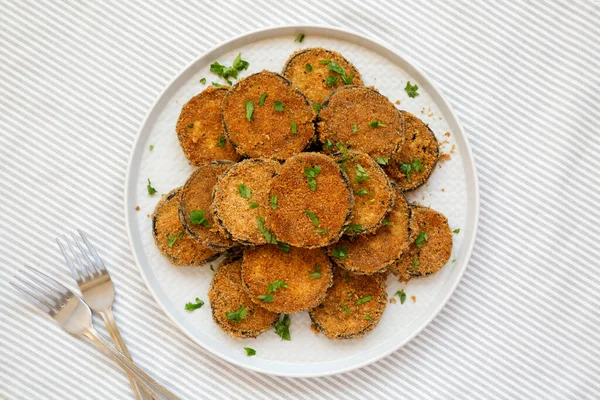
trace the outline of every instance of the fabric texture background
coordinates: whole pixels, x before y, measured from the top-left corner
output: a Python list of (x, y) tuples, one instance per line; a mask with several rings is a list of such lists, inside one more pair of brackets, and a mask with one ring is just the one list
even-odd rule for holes
[[(137, 363), (184, 399), (279, 398), (309, 399), (392, 398), (600, 398), (600, 210), (600, 129), (600, 4), (592, 1), (425, 1), (397, 2), (361, 1), (277, 2), (263, 1), (243, 2), (79, 1), (61, 2), (0, 0), (0, 36), (0, 397), (11, 399), (131, 399), (129, 384), (121, 370), (83, 340), (73, 338), (15, 293), (8, 282), (22, 264), (31, 264), (71, 282), (53, 237), (78, 227), (89, 233), (101, 250), (117, 287), (116, 319)], [(265, 376), (230, 365), (197, 346), (170, 322), (148, 292), (133, 261), (125, 229), (123, 206), (124, 179), (131, 146), (143, 117), (164, 86), (191, 60), (224, 40), (252, 30), (282, 24), (324, 24), (353, 30), (389, 44), (425, 71), (452, 103), (469, 137), (475, 155), (481, 187), (481, 215), (478, 236), (471, 262), (453, 297), (431, 324), (406, 346), (378, 362), (351, 373), (315, 379), (294, 379)]]

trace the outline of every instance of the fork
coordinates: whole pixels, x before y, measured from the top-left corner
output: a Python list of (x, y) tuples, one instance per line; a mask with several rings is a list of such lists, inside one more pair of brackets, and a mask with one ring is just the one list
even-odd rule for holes
[[(85, 245), (85, 250), (80, 241), (73, 233), (73, 241), (80, 252), (77, 252), (69, 239), (63, 235), (63, 240), (67, 245), (71, 254), (70, 256), (60, 238), (55, 238), (69, 268), (80, 289), (83, 299), (91, 309), (101, 315), (109, 333), (117, 349), (130, 359), (132, 358), (123, 340), (116, 324), (112, 310), (115, 294), (114, 285), (108, 272), (97, 252), (83, 232), (77, 229)], [(148, 399), (140, 389), (132, 375), (127, 374), (136, 399), (141, 400)]]
[(104, 353), (115, 358), (125, 370), (133, 375), (155, 399), (167, 399), (178, 400), (178, 398), (154, 380), (103, 338), (96, 330), (93, 325), (91, 311), (87, 304), (76, 295), (60, 283), (32, 267), (27, 266), (21, 272), (30, 282), (18, 276), (14, 276), (15, 281), (9, 283), (40, 309), (50, 315), (64, 329), (70, 333), (84, 335), (97, 345)]

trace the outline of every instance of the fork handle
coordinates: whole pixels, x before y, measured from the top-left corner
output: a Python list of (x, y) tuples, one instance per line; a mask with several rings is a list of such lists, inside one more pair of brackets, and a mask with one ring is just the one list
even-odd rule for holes
[(163, 387), (126, 357), (113, 346), (103, 339), (95, 329), (92, 328), (82, 333), (91, 340), (102, 350), (107, 354), (114, 357), (121, 365), (125, 369), (136, 377), (150, 392), (155, 399), (165, 399), (178, 400), (180, 399)]
[[(125, 356), (131, 360), (132, 358), (122, 338), (118, 328), (112, 311), (112, 307), (108, 307), (108, 308), (100, 312), (100, 314), (104, 320), (105, 324), (113, 342), (118, 350), (122, 352)], [(136, 400), (151, 400), (150, 395), (143, 390), (141, 388), (134, 376), (130, 373), (128, 373), (128, 378)]]

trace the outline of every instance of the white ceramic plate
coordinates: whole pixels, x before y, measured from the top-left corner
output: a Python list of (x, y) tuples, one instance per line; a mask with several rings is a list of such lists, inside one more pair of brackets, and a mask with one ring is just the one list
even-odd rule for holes
[[(133, 149), (126, 178), (125, 211), (128, 232), (134, 257), (151, 292), (169, 317), (197, 343), (222, 358), (240, 366), (265, 373), (289, 376), (319, 376), (343, 372), (368, 364), (390, 353), (405, 344), (428, 324), (440, 310), (453, 292), (466, 268), (473, 247), (479, 210), (479, 195), (474, 162), (467, 139), (451, 107), (423, 73), (385, 45), (360, 35), (326, 27), (297, 26), (272, 28), (247, 34), (220, 45), (199, 57), (176, 76), (160, 95), (150, 110), (139, 131)], [(448, 218), (452, 229), (461, 228), (460, 234), (455, 235), (451, 261), (435, 276), (401, 284), (391, 275), (388, 281), (389, 298), (400, 288), (417, 300), (388, 305), (383, 317), (376, 329), (360, 340), (331, 341), (310, 331), (310, 320), (307, 313), (292, 314), (291, 341), (283, 341), (271, 331), (255, 339), (232, 339), (213, 323), (207, 293), (213, 272), (209, 267), (173, 267), (158, 251), (153, 242), (150, 215), (161, 194), (183, 184), (192, 170), (179, 145), (174, 128), (183, 103), (207, 87), (198, 82), (204, 76), (208, 83), (221, 80), (209, 72), (209, 65), (216, 60), (229, 65), (240, 51), (251, 67), (241, 77), (265, 69), (279, 72), (290, 54), (300, 48), (318, 46), (339, 51), (360, 70), (366, 85), (374, 85), (393, 102), (400, 100), (399, 107), (419, 116), (432, 128), (447, 154), (452, 149), (451, 158), (436, 169), (427, 185), (410, 193), (409, 197), (444, 213)], [(184, 311), (184, 304), (198, 296), (208, 304), (193, 312)], [(419, 85), (419, 96), (410, 100), (404, 90), (407, 80)], [(146, 189), (148, 177), (158, 191), (157, 195), (149, 196)], [(247, 357), (243, 347), (251, 347), (257, 350), (257, 356)], [(302, 31), (306, 36), (302, 44), (294, 42), (294, 37)]]

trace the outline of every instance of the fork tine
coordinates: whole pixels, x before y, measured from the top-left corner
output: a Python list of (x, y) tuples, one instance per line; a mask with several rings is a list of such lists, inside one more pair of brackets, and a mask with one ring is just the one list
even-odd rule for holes
[(92, 245), (87, 236), (79, 229), (77, 229), (77, 230), (95, 261), (96, 265), (95, 265), (98, 270), (102, 272), (107, 272), (107, 271), (103, 263), (96, 250)]
[[(31, 302), (41, 310), (47, 313), (55, 312), (53, 307), (48, 304), (46, 300), (41, 299), (37, 297), (28, 291), (20, 285), (17, 284), (13, 281), (11, 281), (10, 284), (12, 286), (24, 296)], [(22, 280), (15, 276), (12, 278), (19, 280), (22, 284)]]
[[(58, 302), (56, 298), (49, 295), (46, 288), (41, 288), (37, 285), (34, 285), (30, 282), (24, 279), (20, 276), (16, 276), (12, 277), (21, 284), (22, 289), (28, 288), (30, 296), (35, 297), (38, 301), (42, 303), (46, 306), (51, 310), (55, 310)], [(38, 295), (36, 297), (34, 293)]]
[(90, 257), (87, 251), (85, 251), (81, 243), (81, 241), (75, 234), (71, 234), (72, 237), (79, 250), (79, 254), (84, 258), (84, 264), (87, 266), (91, 273), (91, 276), (95, 276), (96, 274), (100, 274), (99, 270), (95, 267), (93, 260)]
[[(30, 266), (26, 265), (24, 266), (32, 273), (36, 273), (31, 275), (39, 282), (41, 282), (47, 286), (50, 286), (50, 290), (54, 290), (58, 294), (59, 294), (62, 301), (65, 301), (75, 295), (72, 291), (57, 281), (46, 274)], [(42, 281), (39, 276), (45, 277)]]
[(84, 278), (80, 272), (76, 267), (73, 262), (66, 249), (63, 245), (60, 239), (57, 237), (55, 239), (65, 260), (71, 271), (72, 276), (76, 280), (78, 284), (82, 282)]
[[(32, 287), (37, 287), (38, 292), (45, 295), (48, 298), (52, 299), (55, 305), (59, 305), (62, 301), (63, 295), (56, 288), (52, 288), (48, 283), (41, 279), (35, 274), (30, 271), (30, 267), (24, 266), (29, 269), (22, 269), (21, 271), (22, 275), (30, 280), (29, 285), (31, 288), (33, 282), (34, 286)], [(27, 281), (21, 280), (22, 283), (26, 283)]]
[(81, 257), (76, 252), (71, 240), (65, 235), (63, 235), (63, 239), (67, 244), (74, 261), (75, 261), (75, 266), (78, 270), (82, 277), (84, 281), (91, 278), (93, 274), (82, 261)]

